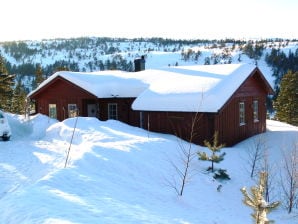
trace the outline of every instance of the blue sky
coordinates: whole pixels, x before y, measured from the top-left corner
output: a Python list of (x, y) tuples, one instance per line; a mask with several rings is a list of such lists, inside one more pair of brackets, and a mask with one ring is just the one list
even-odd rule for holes
[(298, 38), (297, 22), (298, 18), (298, 0), (204, 0), (152, 0), (148, 1), (132, 0), (5, 0), (1, 2), (0, 16), (2, 29), (0, 37), (0, 41), (68, 37), (91, 36), (130, 37), (162, 37), (190, 39), (199, 38), (266, 38), (271, 37)]

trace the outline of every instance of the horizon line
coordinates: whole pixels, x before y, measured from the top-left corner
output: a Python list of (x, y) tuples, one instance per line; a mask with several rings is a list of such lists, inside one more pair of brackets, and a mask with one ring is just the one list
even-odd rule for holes
[(40, 41), (38, 42), (53, 40), (67, 40), (71, 39), (90, 38), (98, 38), (119, 39), (124, 39), (128, 40), (141, 39), (161, 39), (165, 40), (184, 41), (196, 41), (200, 40), (205, 41), (213, 41), (232, 40), (239, 41), (260, 40), (285, 40), (294, 41), (298, 40), (298, 38), (282, 37), (232, 37), (216, 38), (208, 37), (188, 38), (182, 38), (155, 36), (142, 36), (130, 37), (124, 36), (120, 37), (112, 36), (104, 36), (87, 35), (85, 36), (81, 35), (83, 36), (63, 37), (54, 37), (30, 39), (22, 39), (4, 40), (0, 40), (0, 43), (13, 42), (17, 42), (36, 41)]

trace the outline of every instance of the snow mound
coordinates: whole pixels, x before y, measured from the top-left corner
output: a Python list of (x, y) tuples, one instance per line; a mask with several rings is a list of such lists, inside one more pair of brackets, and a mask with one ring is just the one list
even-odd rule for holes
[[(45, 116), (37, 115), (28, 121), (21, 116), (11, 115), (10, 120), (14, 130), (18, 129), (18, 134), (10, 142), (0, 142), (0, 206), (2, 210), (0, 217), (0, 223), (12, 224), (16, 223), (73, 224), (85, 224), (100, 223), (111, 224), (118, 223), (129, 224), (133, 223), (160, 224), (204, 224), (217, 223), (226, 224), (251, 223), (251, 210), (242, 204), (242, 195), (239, 189), (245, 186), (251, 186), (255, 184), (247, 172), (247, 151), (251, 146), (251, 142), (256, 136), (241, 143), (231, 148), (225, 148), (226, 155), (224, 160), (215, 166), (226, 169), (231, 178), (231, 181), (221, 182), (213, 179), (211, 174), (206, 173), (206, 169), (210, 164), (194, 159), (191, 164), (193, 175), (185, 187), (184, 193), (182, 197), (177, 196), (174, 189), (169, 186), (169, 181), (176, 180), (177, 172), (176, 168), (181, 168), (181, 147), (191, 147), (191, 152), (195, 153), (199, 150), (206, 150), (196, 145), (191, 145), (173, 136), (148, 132), (139, 128), (129, 126), (118, 121), (100, 121), (94, 118), (72, 118), (59, 122), (52, 120)], [(268, 121), (268, 132), (261, 135), (267, 139), (268, 148), (277, 159), (277, 148), (282, 144), (275, 139), (288, 136), (292, 137), (298, 134), (298, 128), (274, 121)], [(297, 223), (297, 218), (286, 214), (282, 207), (269, 215), (278, 223), (285, 223), (292, 224)], [(70, 158), (64, 169), (66, 154), (69, 149)], [(221, 190), (217, 191), (218, 185), (222, 185)]]

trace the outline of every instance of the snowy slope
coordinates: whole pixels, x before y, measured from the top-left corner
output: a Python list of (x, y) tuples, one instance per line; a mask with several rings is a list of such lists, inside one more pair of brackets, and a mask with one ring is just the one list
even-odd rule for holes
[[(70, 161), (64, 169), (66, 153), (70, 146), (70, 142), (74, 129), (76, 118), (68, 119), (63, 122), (58, 122), (42, 115), (38, 115), (27, 121), (21, 116), (9, 114), (9, 120), (12, 125), (13, 136), (10, 142), (0, 142), (0, 205), (1, 209), (0, 222), (8, 224), (31, 223), (59, 224), (98, 223), (112, 224), (117, 223), (176, 224), (247, 224), (252, 223), (250, 216), (251, 210), (242, 204), (241, 187), (254, 185), (247, 170), (247, 152), (251, 147), (254, 138), (249, 139), (231, 148), (225, 148), (227, 154), (223, 162), (215, 165), (226, 170), (232, 179), (226, 182), (219, 182), (215, 180), (205, 170), (210, 164), (194, 159), (191, 164), (193, 176), (188, 184), (182, 197), (177, 196), (174, 190), (167, 185), (168, 180), (177, 175), (171, 163), (181, 165), (179, 153), (181, 149), (180, 143), (190, 146), (173, 136), (153, 133), (115, 121), (102, 122), (94, 118), (78, 118), (73, 140), (70, 150)], [(268, 121), (268, 132), (260, 136), (266, 140), (272, 162), (281, 166), (280, 148), (288, 148), (290, 142), (297, 141), (298, 128), (278, 122)], [(282, 206), (278, 210), (268, 215), (278, 223), (294, 224), (298, 222), (297, 208), (292, 215), (288, 215)], [(204, 148), (192, 144), (192, 149), (194, 153)], [(219, 184), (224, 185), (219, 193), (216, 189)]]
[[(35, 52), (28, 54), (24, 54), (24, 52), (9, 52), (5, 50), (4, 44), (0, 44), (0, 51), (4, 58), (10, 62), (11, 66), (16, 66), (24, 64), (41, 64), (43, 68), (62, 60), (71, 63), (77, 64), (79, 71), (97, 71), (101, 68), (99, 61), (107, 66), (107, 60), (111, 61), (115, 61), (121, 64), (121, 61), (132, 62), (136, 58), (142, 55), (146, 56), (146, 69), (156, 69), (167, 66), (184, 65), (204, 64), (206, 59), (210, 58), (210, 64), (214, 64), (216, 59), (218, 63), (246, 63), (255, 64), (255, 60), (248, 57), (243, 51), (244, 43), (222, 43), (216, 40), (210, 43), (182, 44), (175, 43), (166, 45), (158, 42), (142, 41), (135, 41), (131, 40), (110, 42), (108, 41), (97, 44), (96, 37), (86, 45), (75, 45), (69, 40), (57, 40), (29, 41), (25, 41), (29, 52)], [(258, 61), (258, 66), (273, 85), (272, 71), (265, 62), (265, 54), (271, 52), (272, 48), (278, 48), (287, 54), (296, 51), (298, 47), (297, 42), (293, 40), (287, 43), (286, 41), (266, 42), (265, 49), (262, 56)], [(194, 53), (187, 59), (181, 54), (190, 51)], [(200, 53), (199, 57), (195, 59), (194, 54), (198, 52)], [(115, 49), (112, 54), (109, 50), (111, 48)], [(27, 85), (30, 90), (30, 86), (31, 81)], [(86, 39), (92, 40), (91, 37)], [(27, 79), (23, 78), (26, 83)], [(45, 74), (48, 76), (52, 74)]]

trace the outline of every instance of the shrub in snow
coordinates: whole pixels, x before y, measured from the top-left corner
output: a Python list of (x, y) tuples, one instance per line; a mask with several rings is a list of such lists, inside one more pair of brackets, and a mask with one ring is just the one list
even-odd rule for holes
[(211, 170), (211, 172), (214, 172), (214, 163), (218, 163), (222, 161), (224, 159), (225, 153), (217, 154), (221, 152), (220, 151), (224, 146), (224, 144), (218, 144), (218, 132), (215, 132), (214, 136), (213, 137), (213, 142), (212, 144), (208, 141), (205, 140), (204, 143), (207, 148), (211, 151), (211, 155), (207, 155), (207, 153), (205, 152), (198, 152), (199, 161), (200, 160), (207, 161), (211, 161), (211, 168), (207, 168)]
[(220, 169), (216, 170), (213, 177), (215, 178), (213, 179), (225, 180), (229, 180), (231, 179), (227, 173), (225, 169)]

